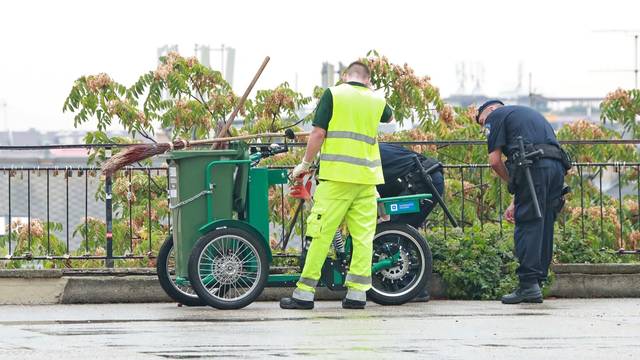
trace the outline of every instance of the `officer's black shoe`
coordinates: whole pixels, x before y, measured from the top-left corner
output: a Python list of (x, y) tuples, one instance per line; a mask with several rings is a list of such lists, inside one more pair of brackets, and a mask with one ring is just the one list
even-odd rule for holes
[(427, 302), (430, 300), (430, 296), (426, 289), (425, 289), (415, 297), (412, 301), (415, 302)]
[(285, 297), (280, 300), (280, 308), (285, 309), (293, 309), (310, 310), (314, 308), (314, 302), (312, 301), (304, 301), (289, 297)]
[(364, 309), (366, 304), (366, 301), (361, 301), (344, 298), (342, 301), (342, 307), (345, 309)]
[(534, 283), (535, 284), (520, 284), (519, 288), (512, 293), (507, 295), (504, 295), (501, 300), (503, 304), (516, 304), (524, 302), (527, 303), (543, 303), (543, 298), (542, 293), (538, 284)]

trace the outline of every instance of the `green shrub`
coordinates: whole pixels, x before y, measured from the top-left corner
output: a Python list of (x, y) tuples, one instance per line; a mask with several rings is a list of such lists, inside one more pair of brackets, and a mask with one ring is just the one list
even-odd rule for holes
[(441, 275), (445, 283), (447, 297), (451, 299), (495, 299), (504, 294), (513, 290), (517, 283), (515, 272), (517, 265), (513, 252), (512, 226), (505, 226), (501, 238), (499, 225), (485, 224), (484, 229), (477, 225), (465, 229), (465, 234), (459, 229), (446, 228), (447, 234), (445, 241), (444, 229), (440, 227), (425, 232), (425, 237), (431, 246), (434, 262), (434, 271)]

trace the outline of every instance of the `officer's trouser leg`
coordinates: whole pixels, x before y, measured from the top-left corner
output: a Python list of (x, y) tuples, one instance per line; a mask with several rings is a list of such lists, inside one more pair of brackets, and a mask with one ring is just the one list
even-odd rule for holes
[(542, 273), (538, 281), (547, 281), (549, 267), (553, 257), (553, 248), (554, 226), (561, 204), (562, 189), (564, 181), (564, 169), (560, 163), (556, 161), (550, 164), (550, 169), (547, 171), (548, 175), (548, 193), (544, 216), (543, 240), (541, 246), (541, 269)]
[(366, 291), (371, 288), (371, 271), (373, 240), (377, 223), (377, 210), (375, 190), (375, 186), (364, 186), (363, 184), (359, 193), (352, 203), (346, 215), (346, 223), (353, 242), (353, 254), (345, 284), (348, 289), (346, 298), (359, 301), (366, 301)]
[(313, 301), (316, 286), (321, 274), (321, 271), (334, 236), (351, 204), (352, 195), (348, 185), (354, 185), (330, 181), (322, 181), (316, 189), (314, 196), (314, 204), (308, 219), (306, 235), (313, 238), (306, 256), (304, 268), (293, 294), (294, 298), (306, 301)]
[(515, 270), (521, 284), (533, 284), (537, 282), (542, 273), (541, 262), (541, 255), (543, 231), (544, 223), (542, 219), (516, 223), (514, 235), (515, 245), (515, 252), (519, 262), (519, 267)]
[(539, 281), (546, 281), (547, 279), (549, 267), (552, 260), (553, 254), (553, 246), (554, 226), (557, 214), (556, 211), (548, 206), (547, 211), (544, 215), (545, 219), (544, 223), (543, 236), (543, 240), (541, 244), (541, 270), (542, 272)]
[(544, 243), (543, 239), (546, 216), (546, 211), (548, 184), (548, 177), (544, 169), (532, 168), (531, 171), (540, 208), (542, 218), (536, 218), (535, 215), (534, 205), (527, 184), (522, 184), (517, 191), (514, 200), (516, 208), (515, 217), (516, 222), (514, 235), (515, 247), (515, 252), (519, 262), (519, 267), (515, 270), (521, 284), (533, 284), (538, 282), (543, 273), (541, 260)]

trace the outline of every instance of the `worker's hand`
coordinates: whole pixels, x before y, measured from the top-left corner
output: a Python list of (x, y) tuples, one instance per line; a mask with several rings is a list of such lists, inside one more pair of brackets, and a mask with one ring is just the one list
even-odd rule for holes
[(292, 172), (292, 176), (294, 180), (298, 178), (308, 172), (312, 162), (308, 162), (303, 159), (302, 162), (295, 167)]
[(511, 202), (511, 203), (505, 211), (504, 213), (504, 217), (508, 222), (513, 223), (515, 222), (515, 206), (513, 202)]

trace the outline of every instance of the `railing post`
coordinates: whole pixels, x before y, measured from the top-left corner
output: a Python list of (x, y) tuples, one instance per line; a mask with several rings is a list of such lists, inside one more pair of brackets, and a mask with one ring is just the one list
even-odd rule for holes
[[(110, 175), (105, 176), (105, 195), (106, 217), (106, 253), (105, 266), (108, 268), (114, 268), (113, 255), (112, 232), (112, 179)], [(105, 148), (105, 157), (108, 159), (111, 155), (111, 148)]]

